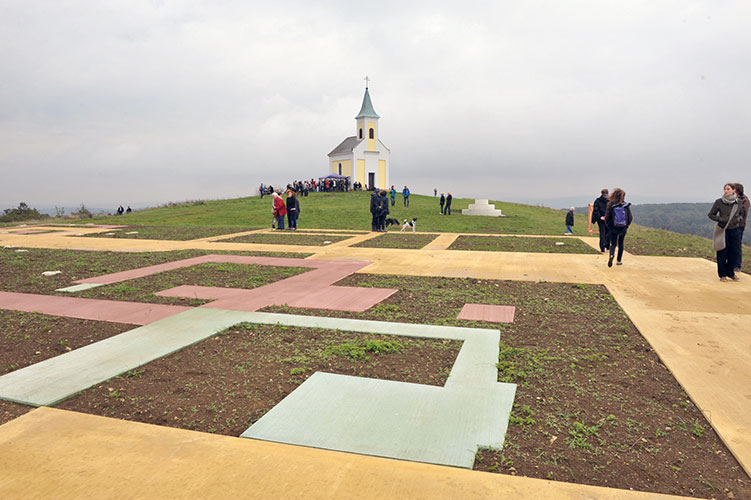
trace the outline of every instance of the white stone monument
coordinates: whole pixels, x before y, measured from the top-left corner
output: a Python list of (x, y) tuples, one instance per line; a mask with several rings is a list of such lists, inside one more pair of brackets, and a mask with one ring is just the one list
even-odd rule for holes
[(489, 199), (476, 199), (474, 204), (470, 204), (468, 208), (461, 211), (463, 215), (491, 216), (500, 217), (505, 217), (500, 209), (495, 209), (494, 204), (489, 204)]

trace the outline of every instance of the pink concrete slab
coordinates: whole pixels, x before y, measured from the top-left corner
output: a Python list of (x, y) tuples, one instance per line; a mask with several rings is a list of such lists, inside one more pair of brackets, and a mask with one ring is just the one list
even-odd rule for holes
[(481, 304), (465, 304), (457, 319), (471, 320), (501, 323), (509, 323), (513, 322), (515, 310), (514, 306), (485, 305)]
[(182, 285), (161, 291), (156, 292), (155, 295), (167, 297), (172, 297), (191, 298), (208, 300), (231, 299), (239, 294), (241, 295), (252, 290), (233, 288), (211, 287), (192, 285)]
[(184, 297), (205, 299), (214, 301), (201, 307), (250, 311), (254, 311), (267, 306), (287, 304), (297, 307), (354, 311), (364, 311), (393, 294), (397, 290), (389, 289), (372, 289), (345, 287), (333, 287), (332, 284), (366, 266), (369, 262), (342, 260), (308, 260), (296, 258), (225, 255), (217, 255), (213, 254), (90, 278), (74, 281), (78, 284), (111, 284), (127, 280), (139, 278), (163, 272), (208, 262), (267, 265), (290, 267), (304, 267), (312, 270), (252, 290), (195, 286), (181, 286), (158, 292), (161, 296)]
[(393, 289), (364, 288), (356, 287), (332, 286), (312, 291), (299, 298), (286, 302), (291, 307), (295, 307), (334, 310), (359, 312), (363, 312), (387, 298), (399, 290)]
[(5, 292), (0, 292), (0, 309), (34, 312), (52, 315), (77, 318), (140, 325), (144, 325), (190, 309), (190, 307), (127, 302), (32, 294)]

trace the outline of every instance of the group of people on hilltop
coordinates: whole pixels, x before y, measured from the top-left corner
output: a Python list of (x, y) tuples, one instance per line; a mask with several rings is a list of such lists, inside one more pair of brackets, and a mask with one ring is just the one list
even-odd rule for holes
[[(616, 245), (618, 249), (616, 264), (622, 265), (625, 238), (627, 231), (633, 220), (629, 202), (625, 202), (625, 191), (617, 187), (609, 196), (609, 189), (601, 189), (601, 195), (593, 202), (592, 223), (598, 224), (599, 234), (599, 246), (601, 252), (609, 251), (608, 267), (612, 267), (615, 256)], [(571, 234), (571, 228), (574, 222), (573, 218), (574, 208), (572, 207), (567, 214), (566, 219), (567, 233)]]
[[(449, 191), (446, 196), (442, 191), (439, 201), (441, 215), (451, 215), (451, 205), (453, 197)], [(438, 191), (434, 189), (435, 193)]]
[(117, 209), (116, 211), (116, 215), (122, 215), (125, 213), (131, 213), (132, 211), (131, 207), (129, 205), (125, 210), (121, 204)]
[[(389, 194), (384, 190), (374, 190), (371, 195), (370, 204), (370, 210), (372, 217), (371, 227), (373, 232), (386, 232), (385, 223), (387, 216), (390, 213), (389, 208)], [(394, 192), (394, 196), (391, 196), (392, 204), (395, 196), (395, 192), (393, 186), (390, 192)]]
[(708, 214), (709, 219), (717, 223), (715, 228), (713, 242), (716, 253), (719, 281), (739, 281), (736, 271), (740, 271), (742, 264), (742, 241), (750, 205), (749, 199), (744, 192), (744, 186), (740, 183), (728, 183), (723, 186), (723, 195), (714, 202)]
[[(714, 233), (713, 244), (716, 253), (718, 276), (721, 281), (739, 281), (736, 271), (742, 268), (742, 241), (751, 202), (744, 192), (744, 186), (740, 183), (728, 183), (723, 186), (723, 195), (714, 202), (708, 214), (709, 219), (717, 223)], [(612, 267), (615, 256), (617, 265), (621, 265), (624, 248), (624, 242), (627, 231), (633, 220), (629, 202), (625, 202), (625, 192), (617, 187), (610, 195), (608, 189), (603, 189), (600, 196), (594, 201), (591, 222), (597, 224), (599, 231), (599, 246), (601, 252), (609, 251), (608, 267)], [(567, 234), (571, 234), (574, 209), (573, 206), (566, 215)], [(618, 249), (617, 258), (615, 253), (616, 245)]]
[[(350, 183), (348, 178), (338, 179), (333, 179), (325, 178), (318, 181), (312, 179), (303, 181), (296, 180), (286, 185), (286, 190), (294, 190), (297, 196), (307, 196), (311, 192), (349, 191)], [(273, 186), (261, 183), (258, 189), (261, 199), (265, 195), (270, 195), (274, 193), (281, 194), (281, 190), (275, 190)]]
[[(630, 204), (625, 201), (626, 192), (617, 187), (609, 196), (609, 189), (601, 189), (601, 195), (593, 202), (592, 223), (598, 224), (599, 234), (599, 246), (601, 252), (609, 251), (608, 267), (612, 267), (615, 256), (616, 245), (618, 249), (616, 264), (622, 265), (625, 238), (627, 231), (633, 220)], [(570, 233), (573, 225), (573, 216), (574, 208), (572, 207), (567, 215), (567, 232)]]

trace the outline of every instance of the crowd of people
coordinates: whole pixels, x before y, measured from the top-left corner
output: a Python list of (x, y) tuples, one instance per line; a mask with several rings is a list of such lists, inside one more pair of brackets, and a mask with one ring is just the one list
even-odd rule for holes
[[(718, 276), (721, 281), (738, 281), (737, 271), (742, 268), (742, 241), (751, 202), (744, 192), (744, 186), (740, 183), (728, 183), (723, 186), (723, 195), (714, 202), (708, 214), (709, 219), (716, 222), (713, 238), (713, 246), (716, 253)], [(597, 224), (599, 232), (599, 246), (602, 253), (609, 251), (608, 267), (612, 267), (614, 258), (617, 265), (621, 265), (627, 231), (633, 220), (630, 204), (625, 201), (625, 192), (617, 187), (611, 194), (608, 189), (602, 189), (600, 197), (594, 199), (591, 222)], [(566, 215), (566, 234), (572, 234), (574, 208), (572, 207)]]
[[(739, 183), (726, 183), (723, 188), (723, 195), (715, 201), (708, 215), (711, 220), (717, 223), (713, 240), (717, 259), (718, 274), (721, 281), (738, 281), (737, 273), (742, 267), (742, 241), (749, 210), (749, 198), (745, 195), (743, 185)], [(622, 265), (626, 236), (633, 219), (630, 203), (625, 200), (626, 192), (616, 187), (611, 193), (606, 187), (592, 205), (591, 223), (598, 227), (600, 252), (609, 254), (607, 266)], [(272, 227), (281, 230), (285, 230), (285, 215), (288, 230), (296, 230), (301, 210), (299, 196), (307, 196), (312, 191), (349, 191), (349, 178), (322, 178), (290, 183), (285, 190), (286, 200), (271, 186), (259, 185), (259, 191), (262, 198), (266, 193), (273, 196), (272, 214), (273, 218)], [(389, 191), (373, 189), (370, 200), (371, 223), (372, 231), (385, 232), (385, 221), (396, 201), (397, 192), (393, 184)], [(451, 215), (452, 194), (441, 192), (439, 202), (441, 215)], [(565, 217), (566, 235), (573, 235), (575, 208), (571, 207)], [(410, 189), (405, 185), (402, 191), (403, 207), (409, 207)], [(131, 208), (124, 210), (121, 205), (117, 211), (118, 215), (131, 212)], [(362, 185), (356, 181), (352, 186), (354, 190), (362, 190)], [(434, 188), (434, 197), (439, 193)]]
[[(345, 192), (350, 190), (350, 182), (348, 177), (338, 178), (332, 178), (324, 177), (317, 180), (312, 179), (303, 181), (296, 180), (292, 183), (288, 183), (284, 192), (289, 190), (294, 190), (299, 196), (307, 196), (311, 192), (325, 192), (336, 191)], [(266, 185), (262, 183), (259, 186), (258, 191), (261, 198), (266, 195), (270, 195), (274, 193), (281, 194), (283, 191), (280, 189), (276, 189), (271, 185)]]

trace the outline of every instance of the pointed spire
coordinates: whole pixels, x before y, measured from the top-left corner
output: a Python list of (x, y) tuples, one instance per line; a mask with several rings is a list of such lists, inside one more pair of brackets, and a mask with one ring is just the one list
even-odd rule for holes
[(368, 88), (366, 83), (366, 88), (360, 112), (354, 119), (358, 119), (364, 117), (380, 118), (375, 111), (372, 104)]

